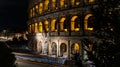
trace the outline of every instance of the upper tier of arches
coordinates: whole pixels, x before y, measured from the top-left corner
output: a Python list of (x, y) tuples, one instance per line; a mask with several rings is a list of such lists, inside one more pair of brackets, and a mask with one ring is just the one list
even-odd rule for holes
[(32, 2), (29, 6), (29, 11), (28, 9), (29, 14), (29, 18), (37, 17), (38, 16), (51, 12), (58, 11), (71, 8), (79, 7), (86, 4), (86, 5), (93, 4), (97, 1), (95, 0), (34, 0), (34, 2)]
[[(60, 18), (54, 18), (47, 20), (49, 19), (47, 19), (43, 21), (39, 21), (32, 23), (31, 22), (28, 26), (30, 34), (31, 33), (36, 33), (49, 32), (49, 31), (52, 32), (59, 32), (57, 31), (64, 32), (69, 32), (67, 31), (75, 32), (79, 32), (80, 31), (82, 27), (84, 27), (85, 30), (93, 30), (93, 26), (95, 18), (93, 15), (94, 14), (87, 14), (86, 16), (85, 14), (84, 20), (83, 18), (83, 22), (80, 16), (78, 15), (74, 15), (68, 18), (69, 17), (64, 16)], [(83, 26), (81, 25), (85, 25)]]

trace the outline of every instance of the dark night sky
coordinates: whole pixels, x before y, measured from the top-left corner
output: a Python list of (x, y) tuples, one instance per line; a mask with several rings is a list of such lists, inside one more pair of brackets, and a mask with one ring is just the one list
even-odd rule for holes
[(28, 9), (28, 4), (27, 0), (0, 0), (0, 30), (1, 30), (9, 28), (17, 30), (16, 29), (20, 30), (18, 29), (22, 30), (21, 29), (25, 30), (23, 29), (28, 28), (26, 26), (26, 22), (28, 18), (28, 14), (27, 7)]

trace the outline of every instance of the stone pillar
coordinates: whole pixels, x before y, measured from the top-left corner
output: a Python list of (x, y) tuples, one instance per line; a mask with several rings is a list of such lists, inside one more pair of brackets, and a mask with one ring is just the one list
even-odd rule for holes
[(59, 41), (58, 39), (57, 50), (57, 57), (59, 57), (60, 53), (60, 49), (59, 44), (60, 46)]
[(49, 36), (48, 45), (48, 57), (50, 54), (50, 48), (51, 42), (51, 38)]
[(68, 49), (67, 47), (68, 51), (68, 60), (70, 60), (70, 56), (71, 50), (70, 44), (70, 40), (68, 40)]

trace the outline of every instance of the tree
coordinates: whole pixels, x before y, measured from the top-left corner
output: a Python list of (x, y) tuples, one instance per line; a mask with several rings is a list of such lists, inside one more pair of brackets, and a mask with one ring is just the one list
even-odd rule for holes
[[(91, 11), (92, 12), (96, 19), (95, 20), (96, 23), (94, 25), (94, 37), (96, 37), (99, 41), (100, 39), (101, 43), (96, 42), (98, 41), (94, 42), (93, 42), (88, 39), (84, 39), (83, 42), (87, 48), (83, 49), (87, 51), (88, 56), (89, 60), (93, 61), (96, 65), (97, 67), (101, 67), (101, 65), (105, 67), (116, 67), (118, 65), (119, 67), (120, 57), (120, 44), (119, 46), (120, 42), (120, 34), (119, 36), (120, 32), (120, 11), (119, 13), (120, 8), (118, 7), (119, 3), (119, 0), (98, 0), (98, 7), (93, 8), (92, 6)], [(89, 47), (90, 49), (89, 44), (93, 44), (92, 50), (91, 51), (87, 49), (89, 49)]]
[(0, 67), (15, 67), (15, 63), (14, 65), (16, 59), (14, 54), (12, 54), (12, 50), (10, 49), (6, 43), (2, 42), (0, 42)]

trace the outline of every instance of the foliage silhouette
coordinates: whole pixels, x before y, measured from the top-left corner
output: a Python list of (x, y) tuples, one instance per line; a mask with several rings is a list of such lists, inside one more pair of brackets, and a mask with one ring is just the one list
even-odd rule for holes
[[(98, 0), (98, 6), (96, 7), (91, 7), (91, 9), (90, 9), (92, 13), (95, 17), (95, 20), (94, 21), (96, 22), (93, 27), (94, 28), (94, 32), (93, 36), (101, 42), (99, 43), (98, 41), (94, 42), (93, 41), (89, 39), (85, 39), (82, 41), (84, 45), (84, 46), (88, 47), (83, 49), (87, 52), (89, 60), (93, 61), (96, 65), (96, 67), (113, 67), (120, 66), (119, 61), (120, 63), (120, 44), (119, 46), (120, 42), (120, 34), (119, 36), (120, 32), (120, 11), (119, 13), (120, 9), (119, 4), (120, 1), (118, 0)], [(88, 50), (89, 48), (89, 44), (90, 44), (94, 45), (92, 47), (92, 51)]]
[(0, 67), (15, 67), (15, 61), (16, 59), (14, 54), (12, 54), (12, 51), (10, 47), (4, 42), (0, 42)]

